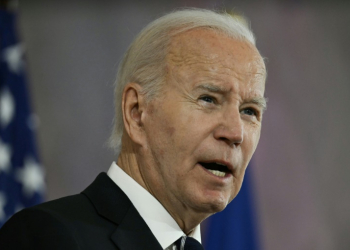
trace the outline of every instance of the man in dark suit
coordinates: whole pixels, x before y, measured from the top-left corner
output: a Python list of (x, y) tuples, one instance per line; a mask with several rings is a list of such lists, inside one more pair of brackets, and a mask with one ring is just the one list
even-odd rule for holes
[(241, 19), (205, 10), (192, 9), (173, 12), (154, 21), (141, 31), (126, 53), (119, 67), (116, 85), (116, 122), (111, 141), (118, 154), (118, 161), (111, 166), (107, 173), (101, 173), (92, 184), (80, 194), (63, 198), (23, 210), (11, 218), (0, 231), (0, 249), (201, 249), (199, 223), (212, 214), (221, 211), (239, 192), (246, 168), (259, 141), (262, 117), (266, 104), (264, 96), (266, 71), (263, 60), (255, 46), (254, 36)]

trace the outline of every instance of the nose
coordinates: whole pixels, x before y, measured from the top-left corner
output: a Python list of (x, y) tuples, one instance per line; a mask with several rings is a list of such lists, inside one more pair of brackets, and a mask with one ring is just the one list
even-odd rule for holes
[(230, 113), (227, 112), (223, 115), (219, 124), (214, 131), (214, 138), (218, 140), (223, 141), (229, 145), (230, 146), (238, 146), (243, 142), (244, 136), (244, 125), (239, 111), (235, 111), (234, 113), (230, 112)]

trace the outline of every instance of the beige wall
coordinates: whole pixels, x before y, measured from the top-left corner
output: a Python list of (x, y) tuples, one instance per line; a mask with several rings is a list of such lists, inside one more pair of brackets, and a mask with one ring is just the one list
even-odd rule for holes
[(47, 1), (32, 0), (20, 2), (20, 22), (21, 34), (27, 49), (27, 58), (33, 106), (40, 119), (38, 139), (43, 163), (47, 173), (47, 198), (52, 199), (79, 192), (87, 186), (100, 171), (106, 171), (114, 158), (112, 152), (104, 145), (110, 132), (113, 115), (113, 83), (117, 64), (135, 34), (148, 22), (163, 13), (180, 6), (214, 7), (231, 9), (235, 7), (249, 17), (252, 27), (256, 34), (258, 47), (267, 60), (269, 74), (267, 84), (268, 110), (264, 118), (263, 131), (260, 144), (255, 156), (254, 177), (262, 240), (265, 250), (295, 249), (302, 250), (349, 249), (350, 245), (350, 171), (349, 134), (350, 80), (350, 5), (342, 3), (332, 4), (306, 4), (301, 1), (264, 1), (264, 5), (256, 1), (236, 1), (236, 5), (229, 1), (167, 1), (156, 3), (134, 3), (122, 4), (118, 1)]

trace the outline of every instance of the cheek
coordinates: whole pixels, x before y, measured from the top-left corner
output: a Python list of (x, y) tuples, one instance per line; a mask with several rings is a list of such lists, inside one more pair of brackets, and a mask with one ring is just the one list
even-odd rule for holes
[(246, 131), (243, 143), (241, 146), (242, 152), (242, 168), (239, 174), (239, 178), (242, 182), (243, 180), (245, 170), (255, 151), (257, 147), (259, 141), (260, 135), (260, 129), (252, 128), (250, 130), (246, 130)]
[(184, 110), (179, 109), (175, 114), (175, 112), (168, 116), (167, 119), (163, 119), (163, 128), (165, 133), (168, 138), (170, 143), (174, 146), (180, 147), (177, 151), (183, 151), (195, 135), (196, 130), (200, 129), (200, 124), (196, 123), (195, 119), (191, 113)]
[(260, 137), (261, 130), (261, 126), (256, 124), (249, 126), (246, 131), (246, 135), (245, 138), (247, 141), (247, 146), (252, 152), (252, 154), (255, 150), (258, 144)]
[(175, 127), (171, 126), (166, 128), (166, 132), (169, 137), (172, 137), (176, 130)]
[(254, 131), (252, 135), (253, 139), (253, 153), (254, 153), (256, 149), (260, 139), (261, 130), (260, 126), (259, 129)]
[(177, 114), (171, 113), (166, 113), (165, 110), (158, 110), (153, 113), (149, 118), (150, 122), (147, 125), (146, 131), (148, 139), (148, 144), (154, 158), (158, 161), (160, 165), (165, 166), (172, 165), (170, 164), (175, 163), (177, 154), (176, 150), (180, 151), (177, 144), (180, 129), (173, 118)]

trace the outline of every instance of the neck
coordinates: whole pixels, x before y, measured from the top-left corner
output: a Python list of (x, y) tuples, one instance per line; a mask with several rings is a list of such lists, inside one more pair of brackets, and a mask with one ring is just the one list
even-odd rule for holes
[(117, 162), (118, 166), (144, 188), (161, 203), (168, 212), (174, 219), (185, 234), (190, 234), (195, 227), (200, 224), (203, 220), (209, 216), (209, 214), (198, 211), (194, 211), (186, 206), (187, 205), (181, 204), (175, 200), (170, 200), (164, 193), (164, 188), (166, 188), (166, 183), (164, 183), (160, 180), (155, 179), (149, 180), (142, 175), (142, 167), (148, 169), (144, 171), (155, 171), (150, 166), (153, 164), (149, 164), (145, 161), (142, 153), (127, 135), (123, 135), (122, 144), (122, 149)]
[(139, 165), (137, 162), (136, 152), (135, 147), (131, 141), (130, 138), (124, 138), (128, 136), (123, 135), (122, 144), (122, 149), (120, 154), (119, 155), (117, 163), (120, 168), (137, 182), (144, 188), (148, 190), (144, 182), (139, 169)]

